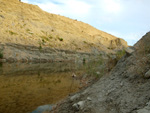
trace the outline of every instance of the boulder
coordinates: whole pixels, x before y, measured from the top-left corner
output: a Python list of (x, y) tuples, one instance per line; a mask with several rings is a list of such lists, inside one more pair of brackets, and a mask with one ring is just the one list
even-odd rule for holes
[(135, 50), (134, 47), (127, 47), (125, 50), (127, 54), (131, 55)]

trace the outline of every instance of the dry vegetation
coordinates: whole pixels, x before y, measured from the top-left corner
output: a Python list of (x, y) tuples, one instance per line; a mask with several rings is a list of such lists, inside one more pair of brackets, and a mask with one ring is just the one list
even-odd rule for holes
[(41, 10), (38, 6), (33, 5), (20, 2), (18, 1), (20, 0), (1, 0), (0, 3), (0, 27), (2, 28), (0, 31), (0, 42), (5, 43), (17, 43), (25, 45), (33, 45), (41, 47), (49, 47), (65, 49), (69, 50), (84, 51), (91, 51), (92, 47), (97, 48), (100, 50), (103, 50), (112, 51), (106, 48), (114, 48), (118, 46), (127, 46), (127, 43), (123, 40), (115, 37), (102, 31), (98, 30), (87, 24), (79, 21), (70, 19), (59, 15), (51, 14)]

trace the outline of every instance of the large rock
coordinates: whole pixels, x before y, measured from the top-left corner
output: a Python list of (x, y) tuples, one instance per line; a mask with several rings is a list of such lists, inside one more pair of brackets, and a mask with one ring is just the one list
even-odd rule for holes
[(134, 47), (128, 47), (125, 49), (126, 53), (130, 55), (131, 54), (135, 51)]

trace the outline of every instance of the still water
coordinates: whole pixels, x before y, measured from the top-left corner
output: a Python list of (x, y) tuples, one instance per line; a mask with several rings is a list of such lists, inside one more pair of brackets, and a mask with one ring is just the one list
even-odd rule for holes
[[(81, 64), (69, 63), (54, 63), (34, 64), (19, 64), (17, 63), (9, 64), (5, 63), (7, 64), (1, 64), (0, 67), (0, 113), (30, 113), (35, 110), (38, 106), (45, 105), (51, 105), (63, 99), (70, 94), (79, 91), (79, 90), (82, 86), (81, 81), (85, 72), (85, 65)], [(76, 74), (78, 79), (74, 79), (71, 75), (74, 73)]]

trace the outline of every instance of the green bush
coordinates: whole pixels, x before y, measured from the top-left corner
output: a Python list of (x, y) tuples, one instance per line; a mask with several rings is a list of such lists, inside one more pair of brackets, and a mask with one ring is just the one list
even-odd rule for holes
[(124, 56), (126, 52), (124, 51), (126, 50), (121, 50), (117, 52), (116, 55), (117, 59), (119, 59), (123, 56)]
[(88, 43), (86, 41), (82, 41), (86, 44)]
[[(39, 36), (42, 38), (42, 42), (44, 40), (49, 41), (49, 38), (46, 36)], [(45, 42), (44, 41), (44, 43), (45, 43)]]
[(42, 45), (40, 43), (39, 48), (39, 50), (42, 50)]
[(17, 35), (18, 34), (12, 31), (9, 31), (9, 34), (13, 35)]
[(106, 68), (104, 64), (105, 63), (104, 59), (100, 56), (97, 57), (99, 58), (95, 61), (87, 62), (84, 63), (84, 59), (85, 60), (87, 59), (83, 58), (83, 61), (85, 72), (90, 76), (94, 76), (92, 77), (96, 76), (94, 77), (98, 78), (102, 77), (105, 73), (105, 68)]
[(0, 59), (4, 58), (3, 57), (3, 54), (1, 50), (0, 52)]
[(61, 41), (63, 41), (63, 38), (57, 38)]
[(2, 65), (4, 64), (0, 62), (0, 67), (4, 66)]

